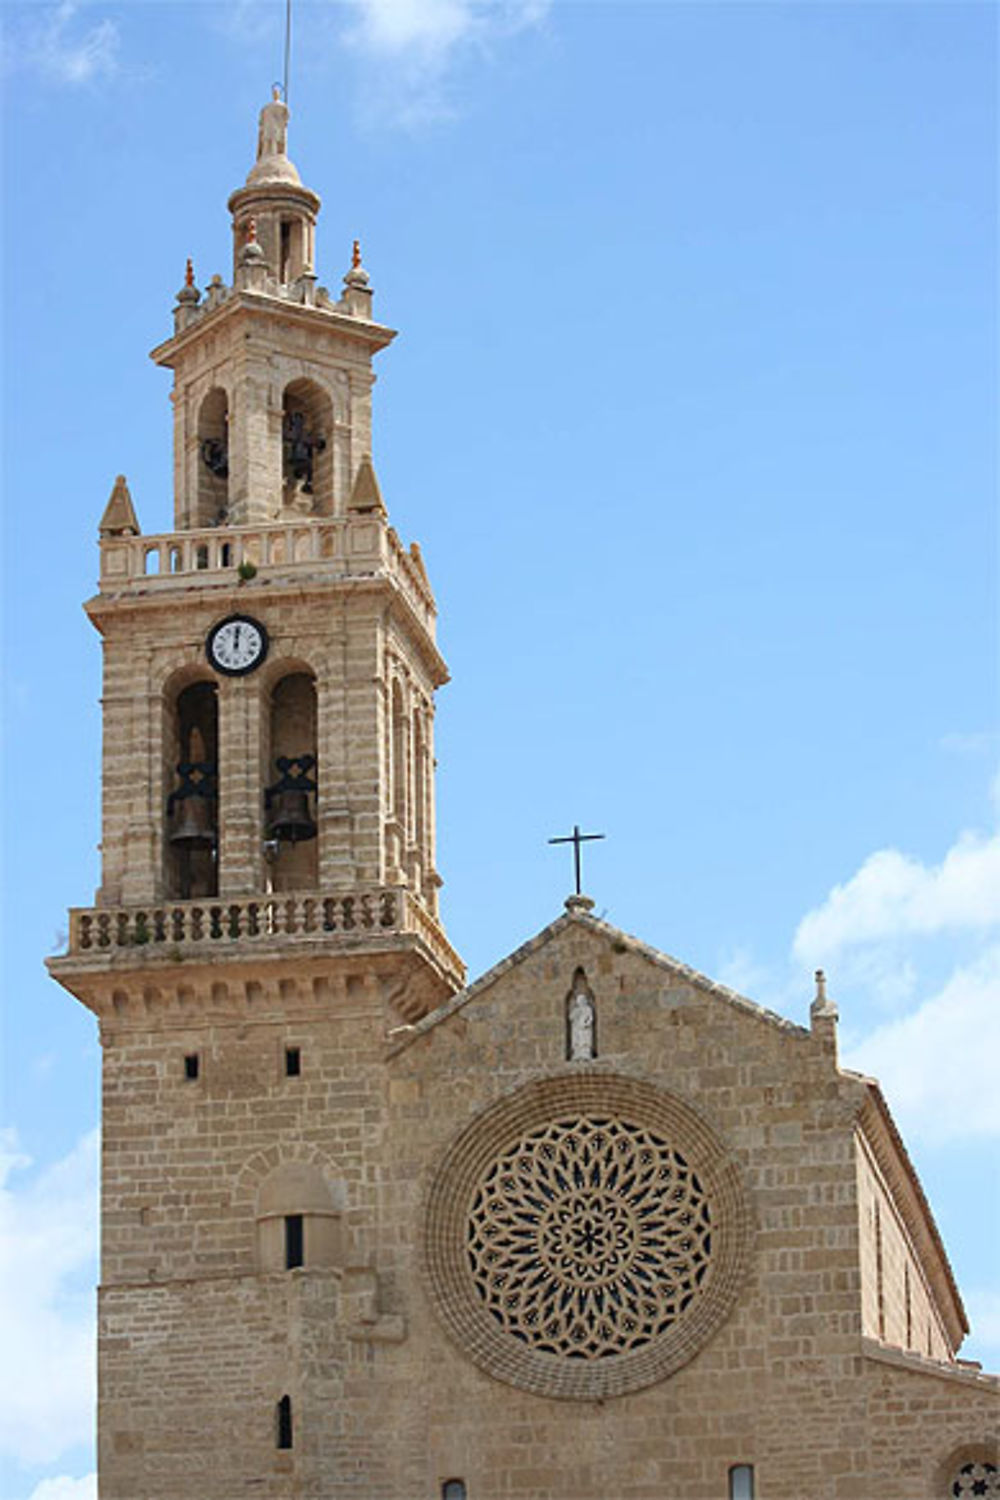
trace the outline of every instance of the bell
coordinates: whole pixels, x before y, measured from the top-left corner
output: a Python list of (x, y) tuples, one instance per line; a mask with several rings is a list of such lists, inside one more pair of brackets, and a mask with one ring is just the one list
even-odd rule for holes
[(269, 838), (292, 843), (307, 841), (317, 836), (317, 826), (309, 810), (307, 790), (286, 788), (273, 791), (269, 799), (270, 816), (267, 829)]
[(172, 806), (172, 825), (168, 840), (172, 846), (184, 849), (201, 849), (215, 847), (216, 835), (214, 824), (212, 799), (202, 795), (193, 795), (177, 799)]

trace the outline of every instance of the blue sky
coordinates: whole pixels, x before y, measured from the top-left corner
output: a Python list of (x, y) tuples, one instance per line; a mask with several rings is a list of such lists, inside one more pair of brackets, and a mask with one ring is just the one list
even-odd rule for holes
[[(374, 457), (394, 525), (422, 545), (441, 608), (441, 641), (454, 678), (438, 700), (438, 815), (445, 921), (474, 976), (554, 917), (570, 887), (570, 857), (545, 842), (578, 822), (608, 835), (586, 855), (586, 886), (609, 920), (797, 1020), (806, 1015), (815, 965), (828, 968), (847, 1062), (881, 1076), (931, 1199), (975, 1328), (964, 1353), (1000, 1368), (998, 1101), (1000, 930), (996, 685), (997, 306), (996, 11), (986, 4), (475, 3), (471, 0), (315, 0), (297, 5), (289, 152), (321, 197), (319, 278), (336, 288), (360, 236), (380, 317), (401, 331), (378, 365)], [(126, 473), (146, 532), (171, 525), (169, 381), (145, 356), (165, 336), (188, 254), (201, 284), (229, 267), (227, 198), (253, 160), (257, 112), (281, 70), (282, 3), (108, 4), (7, 4), (4, 23), (6, 987), (2, 1250), (17, 1285), (0, 1432), (9, 1500), (85, 1500), (91, 1493), (90, 1399), (98, 1050), (93, 1019), (45, 978), (40, 959), (59, 945), (67, 905), (89, 905), (97, 879), (100, 649), (79, 605), (96, 587), (96, 525), (116, 473)]]

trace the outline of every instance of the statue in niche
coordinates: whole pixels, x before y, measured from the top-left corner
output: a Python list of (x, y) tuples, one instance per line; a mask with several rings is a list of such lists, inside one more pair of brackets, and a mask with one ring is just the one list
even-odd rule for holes
[(568, 1043), (568, 1060), (588, 1060), (596, 1057), (595, 1020), (595, 1005), (582, 973), (574, 978), (574, 984), (567, 1005)]

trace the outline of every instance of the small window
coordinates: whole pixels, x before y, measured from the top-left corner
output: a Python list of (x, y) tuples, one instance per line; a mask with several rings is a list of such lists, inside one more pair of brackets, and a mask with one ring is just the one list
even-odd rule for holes
[(276, 1447), (281, 1450), (290, 1450), (293, 1446), (293, 1432), (291, 1398), (286, 1394), (278, 1401), (276, 1409)]
[(737, 1465), (730, 1468), (729, 1473), (729, 1500), (754, 1500), (754, 1470), (752, 1465)]
[(467, 1491), (465, 1483), (460, 1479), (449, 1479), (443, 1483), (441, 1492), (442, 1500), (467, 1500)]
[(304, 1228), (302, 1215), (289, 1215), (284, 1218), (285, 1230), (285, 1269), (294, 1269), (304, 1265)]
[(199, 1076), (199, 1055), (196, 1053), (185, 1055), (184, 1062), (184, 1075), (186, 1080), (191, 1081), (197, 1080)]
[(301, 1052), (299, 1047), (289, 1047), (285, 1049), (285, 1074), (289, 1077), (298, 1077), (301, 1073)]

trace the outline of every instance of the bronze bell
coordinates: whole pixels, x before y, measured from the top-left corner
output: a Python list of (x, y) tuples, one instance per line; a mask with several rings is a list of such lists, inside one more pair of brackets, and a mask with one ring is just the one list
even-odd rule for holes
[(270, 815), (267, 828), (269, 838), (293, 843), (310, 840), (317, 835), (317, 826), (309, 810), (308, 792), (298, 789), (281, 789), (272, 793), (270, 800)]
[(316, 781), (308, 774), (316, 767), (316, 758), (312, 754), (295, 757), (277, 757), (277, 768), (281, 774), (279, 780), (265, 790), (265, 805), (268, 813), (267, 834), (269, 839), (293, 843), (304, 842), (317, 836), (317, 826), (309, 808), (309, 794), (317, 791)]
[(169, 842), (172, 847), (189, 850), (214, 848), (217, 841), (215, 822), (216, 796), (216, 767), (214, 762), (199, 760), (182, 761), (176, 769), (180, 784), (169, 797), (167, 807), (170, 823)]
[(212, 848), (216, 842), (212, 805), (208, 797), (195, 795), (176, 800), (172, 809), (172, 825), (169, 836), (169, 842), (174, 847), (190, 849)]

